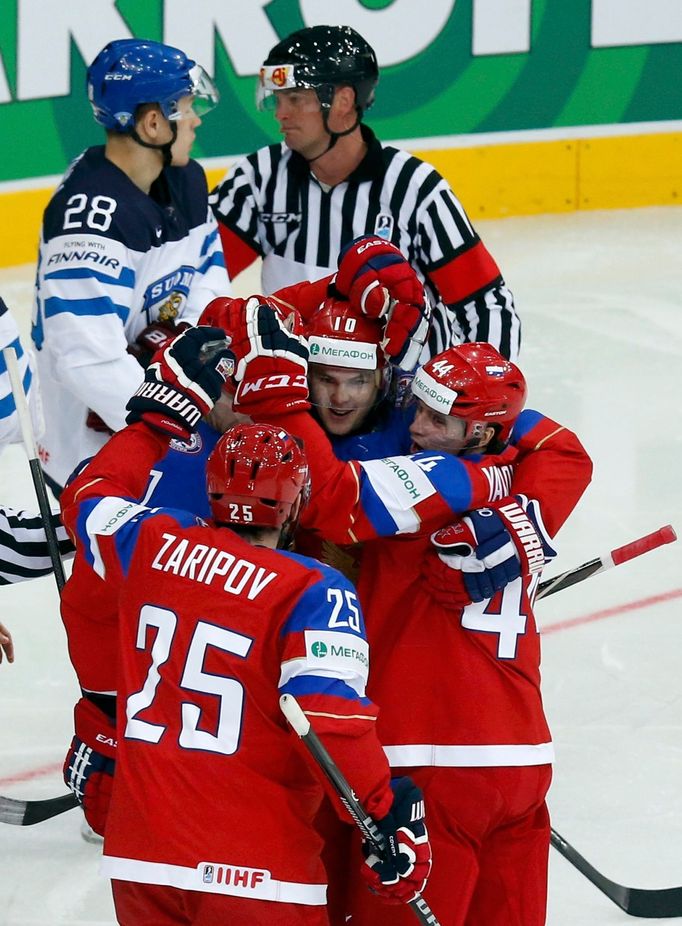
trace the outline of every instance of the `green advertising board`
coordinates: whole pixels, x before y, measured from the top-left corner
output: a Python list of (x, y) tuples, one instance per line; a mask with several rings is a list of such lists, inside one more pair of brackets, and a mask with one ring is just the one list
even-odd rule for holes
[(254, 103), (255, 75), (270, 46), (294, 29), (321, 22), (342, 22), (356, 27), (376, 48), (382, 70), (376, 103), (367, 118), (382, 139), (422, 139), (427, 137), (622, 123), (653, 122), (682, 119), (682, 4), (655, 0), (313, 0), (81, 0), (4, 0), (0, 17), (0, 125), (3, 141), (0, 182), (60, 174), (70, 159), (88, 145), (101, 141), (101, 130), (94, 124), (84, 93), (85, 65), (109, 39), (131, 35), (156, 39), (182, 47), (214, 74), (221, 93), (220, 108), (205, 119), (194, 153), (203, 158), (224, 157), (252, 150), (277, 138), (277, 125), (270, 114), (257, 112)]

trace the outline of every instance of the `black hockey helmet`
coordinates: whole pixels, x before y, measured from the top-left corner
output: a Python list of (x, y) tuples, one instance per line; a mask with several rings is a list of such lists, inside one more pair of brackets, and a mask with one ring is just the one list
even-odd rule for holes
[(355, 92), (358, 117), (372, 105), (379, 74), (375, 52), (363, 37), (349, 26), (317, 25), (295, 31), (272, 48), (259, 72), (258, 105), (262, 109), (265, 99), (277, 91), (296, 87), (315, 89), (323, 111), (330, 108), (336, 86), (352, 86)]

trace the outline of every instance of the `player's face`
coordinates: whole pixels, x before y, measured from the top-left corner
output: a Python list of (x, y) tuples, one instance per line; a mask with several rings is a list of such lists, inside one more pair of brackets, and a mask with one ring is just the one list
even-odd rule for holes
[(233, 411), (233, 394), (223, 389), (220, 396), (212, 409), (205, 417), (206, 422), (212, 427), (220, 433), (224, 433), (235, 424), (240, 423), (252, 423), (249, 416)]
[(311, 401), (316, 407), (317, 413), (324, 428), (330, 435), (341, 436), (351, 433), (360, 427), (377, 399), (379, 392), (376, 372), (369, 370), (356, 370), (319, 364), (311, 364), (309, 368), (309, 381)]
[(191, 149), (195, 139), (197, 127), (201, 124), (201, 120), (192, 107), (193, 98), (190, 94), (178, 100), (178, 116), (174, 121), (177, 128), (177, 136), (172, 148), (172, 165), (180, 167), (185, 165), (189, 162)]
[(319, 100), (314, 90), (301, 88), (277, 91), (274, 93), (275, 101), (275, 115), (287, 146), (307, 159), (311, 159), (325, 151), (329, 143), (329, 137), (325, 130)]
[(420, 450), (430, 450), (457, 454), (462, 450), (465, 443), (466, 424), (463, 420), (442, 414), (431, 409), (418, 399), (416, 415), (410, 427), (410, 433), (412, 440), (411, 452), (416, 452)]

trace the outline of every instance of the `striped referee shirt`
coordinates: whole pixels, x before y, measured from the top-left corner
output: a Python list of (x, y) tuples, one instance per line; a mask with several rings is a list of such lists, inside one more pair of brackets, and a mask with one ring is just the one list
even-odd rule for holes
[(339, 250), (358, 235), (374, 234), (392, 242), (401, 250), (422, 280), (434, 306), (429, 344), (422, 361), (451, 345), (468, 341), (490, 341), (506, 358), (517, 359), (520, 342), (520, 323), (512, 297), (496, 264), (475, 231), (462, 206), (440, 174), (428, 164), (398, 148), (380, 143), (368, 126), (360, 126), (367, 149), (364, 159), (345, 181), (330, 189), (318, 182), (305, 159), (282, 143), (265, 147), (237, 161), (210, 196), (210, 204), (219, 223), (228, 270), (232, 278), (259, 256), (263, 258), (262, 283), (265, 295), (302, 280), (316, 280), (335, 271)]
[[(0, 586), (16, 583), (48, 574), (53, 572), (44, 525), (40, 515), (4, 507), (0, 507)], [(61, 556), (73, 553), (74, 549), (56, 512), (51, 518), (56, 532)]]

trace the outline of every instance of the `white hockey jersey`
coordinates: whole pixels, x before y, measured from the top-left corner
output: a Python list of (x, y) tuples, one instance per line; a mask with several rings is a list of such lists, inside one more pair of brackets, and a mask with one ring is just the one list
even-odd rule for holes
[(19, 332), (16, 323), (10, 311), (0, 311), (0, 444), (21, 441), (21, 432), (7, 366), (2, 350), (10, 346), (16, 351), (19, 372), (31, 413), (33, 429), (36, 435), (42, 434), (43, 428), (43, 419), (38, 386), (35, 374), (35, 360), (31, 351), (25, 351), (19, 337)]
[(46, 431), (39, 448), (44, 471), (61, 486), (79, 461), (94, 454), (109, 437), (86, 426), (89, 410), (93, 410), (113, 432), (124, 427), (125, 405), (142, 380), (142, 368), (125, 350), (151, 322), (182, 320), (195, 323), (206, 304), (217, 295), (229, 294), (229, 284), (216, 223), (208, 207), (206, 179), (201, 166), (192, 160), (185, 168), (166, 167), (147, 195), (104, 155), (104, 147), (88, 148), (74, 163), (45, 210), (39, 256), (33, 330), (45, 407)]

